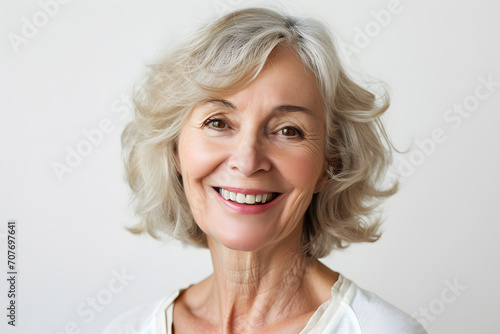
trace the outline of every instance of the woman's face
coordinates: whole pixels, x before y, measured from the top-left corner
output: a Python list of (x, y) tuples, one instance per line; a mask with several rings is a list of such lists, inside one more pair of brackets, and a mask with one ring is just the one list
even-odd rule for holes
[(180, 135), (177, 156), (187, 198), (195, 220), (208, 237), (230, 249), (245, 251), (252, 251), (274, 246), (292, 240), (300, 242), (304, 214), (314, 193), (319, 190), (326, 177), (326, 166), (324, 158), (324, 120), (321, 97), (314, 75), (305, 69), (297, 56), (285, 47), (277, 47), (272, 53), (262, 71), (253, 83), (237, 93), (204, 102), (194, 109)]

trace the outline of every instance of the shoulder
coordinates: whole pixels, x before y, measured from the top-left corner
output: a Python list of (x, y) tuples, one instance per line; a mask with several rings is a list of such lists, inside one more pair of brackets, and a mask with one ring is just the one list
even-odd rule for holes
[(331, 298), (320, 306), (311, 318), (301, 334), (325, 333), (360, 334), (426, 334), (425, 329), (414, 319), (406, 313), (380, 298), (375, 294), (360, 288), (354, 283), (339, 273), (338, 279), (331, 288)]
[(401, 333), (410, 334), (425, 334), (427, 333), (421, 324), (412, 317), (403, 311), (373, 293), (360, 288), (354, 283), (350, 281), (350, 298), (344, 298), (342, 303), (344, 307), (349, 308), (355, 316), (363, 333), (370, 334), (380, 333), (391, 334), (397, 334)]
[(155, 334), (159, 315), (163, 316), (162, 322), (164, 323), (164, 312), (173, 302), (180, 292), (175, 290), (175, 292), (156, 303), (136, 307), (121, 314), (110, 322), (103, 332), (103, 334)]

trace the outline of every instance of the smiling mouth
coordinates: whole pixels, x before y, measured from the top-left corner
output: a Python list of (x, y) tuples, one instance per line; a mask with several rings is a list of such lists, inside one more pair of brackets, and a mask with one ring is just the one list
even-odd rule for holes
[(274, 200), (280, 193), (273, 192), (271, 193), (254, 195), (252, 194), (244, 194), (235, 192), (231, 192), (222, 188), (217, 187), (213, 187), (224, 199), (230, 201), (242, 204), (259, 205), (268, 203)]

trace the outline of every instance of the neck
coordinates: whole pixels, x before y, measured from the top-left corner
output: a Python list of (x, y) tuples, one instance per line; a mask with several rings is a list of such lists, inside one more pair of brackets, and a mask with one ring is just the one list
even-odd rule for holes
[(311, 262), (301, 250), (300, 244), (292, 243), (285, 245), (281, 244), (278, 249), (247, 252), (234, 251), (224, 247), (214, 240), (209, 240), (209, 246), (212, 256), (214, 273), (207, 283), (211, 285), (211, 292), (208, 297), (217, 308), (213, 309), (214, 315), (220, 322), (222, 332), (244, 332), (249, 328), (263, 327), (270, 322), (275, 323), (281, 317), (302, 313), (311, 306), (303, 302), (308, 300), (304, 284)]

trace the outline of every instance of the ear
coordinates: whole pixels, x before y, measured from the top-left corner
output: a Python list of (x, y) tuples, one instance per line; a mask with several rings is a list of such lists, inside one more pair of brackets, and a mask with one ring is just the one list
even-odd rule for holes
[(337, 174), (341, 172), (342, 166), (341, 160), (337, 158), (335, 158), (329, 163), (325, 162), (324, 166), (323, 167), (323, 172), (321, 176), (318, 180), (315, 189), (315, 193), (321, 192), (325, 187), (329, 178), (328, 169), (332, 168), (333, 174)]

